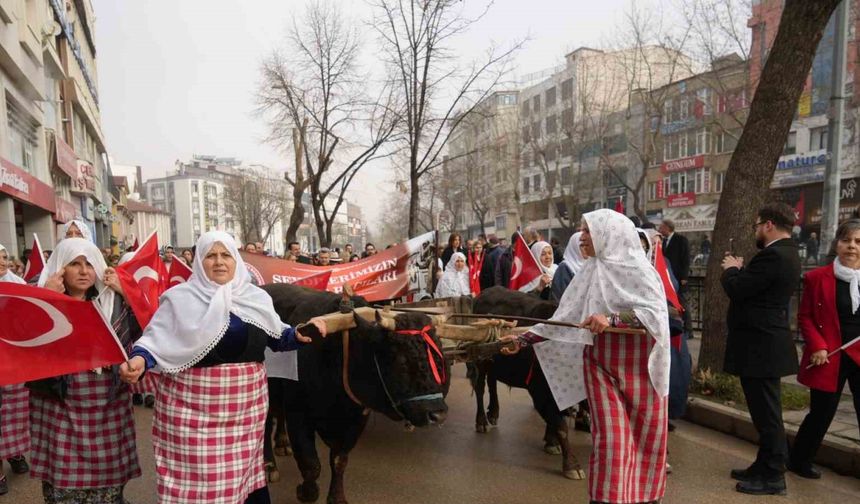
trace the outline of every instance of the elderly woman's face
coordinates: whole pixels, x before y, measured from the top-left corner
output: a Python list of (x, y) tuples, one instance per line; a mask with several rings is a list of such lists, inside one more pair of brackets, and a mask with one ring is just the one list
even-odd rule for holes
[(545, 267), (551, 267), (554, 259), (553, 255), (553, 251), (551, 247), (544, 247), (542, 251), (540, 256), (540, 260), (541, 264)]
[(458, 271), (462, 271), (465, 267), (465, 262), (462, 258), (458, 257), (455, 261), (455, 269)]
[(580, 247), (584, 257), (593, 257), (596, 255), (595, 253), (592, 239), (588, 225), (585, 221), (583, 221), (581, 230), (582, 232), (581, 239), (581, 243)]
[(94, 268), (87, 260), (85, 256), (79, 256), (65, 266), (63, 276), (64, 284), (68, 293), (73, 296), (83, 294), (95, 284), (96, 278), (96, 274)]
[(75, 237), (79, 238), (83, 238), (83, 234), (76, 224), (71, 224), (68, 229), (65, 235), (65, 238), (71, 238)]
[(236, 269), (236, 260), (222, 243), (216, 242), (209, 250), (203, 259), (202, 265), (206, 276), (212, 281), (220, 285), (228, 284), (234, 278)]

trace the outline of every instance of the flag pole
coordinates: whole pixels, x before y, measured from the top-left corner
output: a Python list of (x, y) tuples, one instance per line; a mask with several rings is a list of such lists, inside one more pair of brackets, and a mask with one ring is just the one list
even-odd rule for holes
[[(830, 359), (829, 358), (839, 352), (859, 342), (860, 342), (860, 336), (859, 336), (844, 344), (838, 348), (827, 354), (826, 358)], [(816, 366), (813, 364), (811, 364), (806, 367), (806, 369), (810, 369)]]

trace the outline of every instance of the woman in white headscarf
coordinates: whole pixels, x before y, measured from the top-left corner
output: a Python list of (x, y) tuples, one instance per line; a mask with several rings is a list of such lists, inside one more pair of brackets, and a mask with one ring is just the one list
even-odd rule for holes
[(531, 291), (537, 293), (541, 298), (546, 300), (550, 299), (552, 281), (558, 267), (554, 262), (553, 248), (548, 242), (542, 241), (538, 241), (530, 246), (530, 251), (537, 262), (541, 270), (541, 275), (531, 283), (519, 289), (527, 292)]
[(464, 254), (460, 252), (454, 252), (451, 256), (439, 281), (436, 288), (435, 297), (440, 298), (466, 296), (471, 295), (469, 272), (466, 262), (466, 258)]
[(92, 234), (89, 227), (82, 220), (73, 220), (64, 224), (62, 230), (63, 239), (68, 238), (82, 238), (91, 242), (93, 242)]
[[(661, 280), (647, 259), (632, 222), (620, 213), (605, 209), (588, 213), (584, 216), (581, 240), (589, 257), (568, 287), (552, 320), (583, 324), (583, 330), (539, 324), (520, 339), (521, 344), (536, 343), (535, 350), (559, 408), (564, 409), (587, 397), (591, 411), (593, 447), (589, 475), (589, 494), (592, 501), (615, 503), (629, 503), (659, 501), (665, 492), (667, 424), (667, 397), (669, 386), (669, 332), (666, 299)], [(643, 328), (647, 335), (617, 334), (612, 328)]]
[[(136, 383), (145, 370), (157, 366), (161, 373), (153, 427), (153, 439), (157, 471), (157, 490), (160, 502), (228, 503), (269, 502), (263, 462), (264, 425), (268, 406), (266, 374), (263, 362), (266, 349), (291, 352), (310, 340), (282, 322), (268, 293), (252, 284), (234, 239), (227, 233), (216, 231), (203, 234), (197, 241), (193, 272), (188, 281), (166, 291), (154, 316), (132, 351), (129, 361), (120, 366), (123, 381)], [(324, 322), (311, 320), (321, 334), (325, 334)]]
[[(76, 373), (27, 383), (30, 390), (31, 477), (42, 481), (42, 491), (46, 503), (123, 503), (123, 488), (130, 479), (139, 477), (141, 473), (136, 452), (134, 422), (128, 386), (119, 381), (118, 367), (114, 367)], [(59, 241), (44, 270), (38, 285), (81, 300), (92, 300), (112, 326), (121, 343), (128, 349), (141, 331), (128, 307), (123, 301), (122, 292), (115, 270), (107, 267), (101, 253), (93, 243), (83, 238), (72, 237)]]
[(585, 261), (581, 248), (581, 232), (576, 232), (571, 237), (564, 252), (563, 259), (553, 277), (551, 285), (551, 299), (556, 302), (559, 302), (564, 292), (571, 281), (580, 270)]
[[(26, 473), (29, 469), (25, 455), (30, 450), (28, 400), (28, 393), (26, 387), (22, 384), (0, 386), (0, 395), (2, 399), (0, 403), (0, 496), (8, 492), (8, 483), (2, 468), (2, 460), (8, 460), (14, 473), (19, 474)], [(8, 282), (18, 284), (27, 283), (11, 270), (11, 262), (6, 248), (0, 243), (0, 282)]]

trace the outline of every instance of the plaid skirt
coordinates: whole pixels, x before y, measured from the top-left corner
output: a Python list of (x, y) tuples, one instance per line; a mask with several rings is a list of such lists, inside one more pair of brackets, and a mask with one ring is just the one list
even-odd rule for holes
[(0, 387), (0, 395), (2, 395), (2, 406), (0, 406), (0, 460), (28, 454), (30, 447), (29, 416), (29, 390), (22, 384)]
[(134, 384), (130, 385), (130, 392), (133, 394), (155, 394), (157, 389), (159, 378), (160, 380), (160, 374), (149, 371), (144, 374), (143, 379)]
[(47, 482), (56, 489), (93, 489), (120, 486), (141, 475), (136, 449), (134, 421), (130, 397), (127, 386), (120, 385), (114, 397), (110, 397), (115, 377), (109, 372), (98, 374), (89, 371), (69, 375), (67, 396), (63, 401), (30, 393), (31, 467), (30, 474), (32, 478)]
[(243, 363), (191, 369), (175, 374), (162, 374), (159, 381), (153, 426), (153, 438), (159, 502), (163, 504), (243, 503), (251, 492), (266, 486), (263, 450), (264, 425), (268, 406), (268, 395), (265, 369), (263, 363)]
[(648, 370), (648, 359), (654, 340), (649, 336), (635, 336), (606, 333), (595, 337), (593, 346), (586, 346), (583, 354), (586, 390), (591, 414), (591, 429), (593, 444), (589, 467), (589, 494), (591, 500), (610, 503), (631, 503), (657, 501), (663, 497), (666, 484), (666, 457), (668, 426), (668, 402), (652, 386)]

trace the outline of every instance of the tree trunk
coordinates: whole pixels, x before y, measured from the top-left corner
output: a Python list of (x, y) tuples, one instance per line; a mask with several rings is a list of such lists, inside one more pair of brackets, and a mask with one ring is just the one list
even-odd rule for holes
[(751, 105), (749, 116), (727, 171), (725, 185), (720, 199), (713, 236), (713, 251), (708, 264), (704, 295), (705, 303), (703, 339), (698, 363), (701, 369), (722, 370), (726, 333), (726, 316), (728, 301), (720, 283), (722, 252), (730, 250), (729, 240), (733, 238), (737, 255), (745, 257), (747, 264), (754, 254), (754, 240), (750, 227), (755, 221), (758, 209), (766, 203), (774, 170), (784, 147), (803, 87), (811, 68), (816, 49), (831, 15), (838, 4), (839, 0), (786, 0), (778, 32), (764, 68)]
[[(406, 239), (416, 236), (418, 234), (417, 230), (418, 224), (420, 199), (419, 178), (418, 174), (413, 171), (410, 175), (410, 189), (409, 212), (409, 224)], [(433, 216), (431, 216), (432, 221)]]
[(306, 117), (303, 122), (301, 130), (293, 128), (293, 142), (296, 166), (295, 178), (293, 188), (293, 201), (294, 205), (291, 213), (289, 225), (286, 232), (285, 241), (285, 250), (290, 249), (286, 245), (297, 240), (297, 232), (304, 220), (305, 212), (302, 202), (302, 199), (305, 187), (303, 172), (303, 156), (304, 136), (308, 121)]

